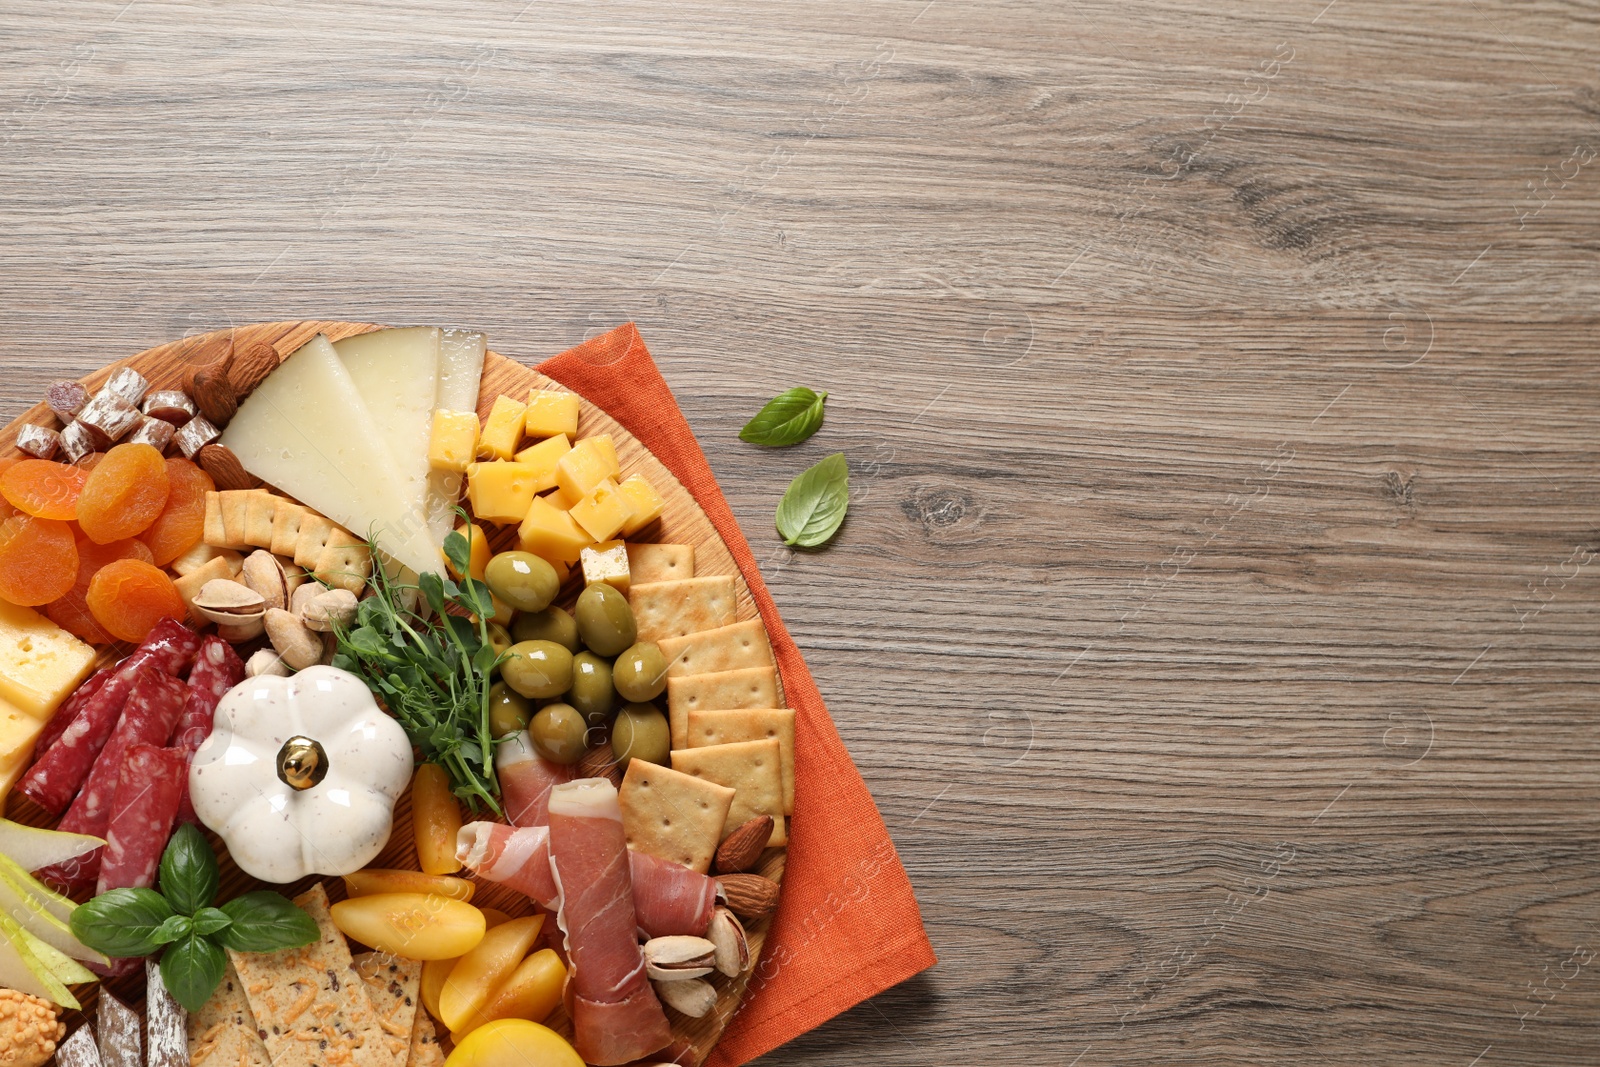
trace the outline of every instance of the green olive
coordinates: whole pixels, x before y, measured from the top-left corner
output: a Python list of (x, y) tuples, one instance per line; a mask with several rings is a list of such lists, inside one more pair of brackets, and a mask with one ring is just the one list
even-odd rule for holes
[(530, 701), (512, 689), (502, 680), (491, 685), (489, 697), (491, 735), (498, 738), (519, 732), (527, 727), (533, 711)]
[(527, 612), (538, 612), (548, 607), (559, 591), (560, 580), (553, 566), (540, 557), (526, 551), (508, 551), (494, 555), (485, 568), (484, 579), (492, 593), (515, 609)]
[(617, 692), (624, 700), (640, 702), (652, 700), (665, 690), (668, 661), (658, 645), (651, 641), (633, 644), (618, 657), (613, 665), (613, 683)]
[(550, 640), (520, 641), (510, 648), (507, 659), (501, 666), (501, 674), (506, 684), (522, 696), (532, 698), (553, 698), (565, 692), (570, 687), (573, 670), (573, 656), (565, 647)]
[(497, 623), (490, 622), (487, 627), (490, 642), (497, 656), (506, 652), (513, 643), (511, 635), (505, 627)]
[(586, 647), (601, 656), (614, 657), (634, 643), (636, 636), (636, 626), (632, 610), (625, 595), (609, 584), (590, 583), (580, 595), (575, 608), (575, 617), (580, 637)]
[(572, 706), (562, 703), (553, 703), (541, 708), (534, 716), (529, 727), (532, 744), (539, 755), (555, 763), (569, 765), (578, 762), (586, 750), (586, 738), (588, 727), (582, 715)]
[(629, 760), (634, 758), (664, 766), (668, 764), (670, 756), (670, 730), (666, 717), (653, 705), (645, 703), (628, 703), (620, 710), (612, 727), (611, 740), (613, 755), (619, 763), (625, 766)]
[(520, 614), (513, 622), (511, 629), (513, 638), (518, 642), (537, 640), (551, 641), (561, 645), (575, 654), (581, 648), (576, 622), (570, 614), (561, 608), (552, 606), (541, 611)]
[(566, 695), (566, 700), (583, 715), (591, 726), (601, 725), (608, 720), (615, 703), (612, 665), (601, 657), (586, 651), (573, 656), (573, 670), (571, 687)]

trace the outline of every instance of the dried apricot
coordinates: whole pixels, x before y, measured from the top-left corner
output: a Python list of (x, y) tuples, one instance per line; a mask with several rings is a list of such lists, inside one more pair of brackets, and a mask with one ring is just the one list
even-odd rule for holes
[(204, 531), (205, 493), (216, 490), (212, 477), (188, 459), (174, 457), (166, 460), (169, 485), (169, 494), (164, 510), (140, 538), (149, 547), (156, 565), (164, 567), (200, 541)]
[(143, 640), (155, 624), (164, 617), (183, 618), (186, 611), (185, 605), (172, 580), (154, 565), (135, 559), (123, 559), (106, 564), (92, 577), (86, 598), (87, 604), (96, 621), (117, 639), (135, 643)]
[(148, 444), (131, 443), (114, 446), (89, 474), (78, 499), (77, 520), (81, 529), (91, 540), (102, 544), (138, 535), (149, 527), (164, 510), (170, 489), (167, 465), (160, 452)]
[(69, 591), (77, 575), (78, 558), (72, 530), (66, 522), (19, 515), (0, 522), (0, 598), (17, 605), (32, 606), (47, 604)]
[(22, 512), (42, 519), (69, 520), (75, 518), (79, 497), (89, 474), (73, 465), (38, 459), (28, 459), (15, 463), (0, 473), (0, 495)]
[(76, 579), (70, 591), (43, 607), (44, 612), (53, 622), (85, 641), (99, 645), (111, 643), (116, 639), (100, 625), (88, 608), (87, 595), (93, 576), (106, 565), (121, 559), (137, 559), (148, 563), (152, 561), (151, 551), (141, 540), (129, 539), (100, 545), (81, 537), (77, 542), (79, 564)]

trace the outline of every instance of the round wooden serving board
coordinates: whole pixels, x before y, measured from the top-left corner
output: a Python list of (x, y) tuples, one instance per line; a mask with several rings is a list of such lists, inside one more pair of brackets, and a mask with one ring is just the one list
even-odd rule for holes
[[(738, 620), (760, 617), (732, 557), (703, 511), (670, 471), (608, 414), (581, 397), (580, 436), (611, 433), (624, 474), (640, 473), (658, 489), (666, 504), (659, 523), (643, 531), (640, 539), (695, 546), (697, 575), (732, 574), (736, 583)], [(222, 363), (233, 350), (264, 342), (274, 346), (282, 360), (320, 332), (333, 341), (382, 328), (375, 324), (335, 321), (305, 320), (258, 324), (193, 336), (141, 352), (80, 379), (93, 394), (115, 370), (130, 366), (149, 380), (153, 389), (182, 389), (190, 368)], [(739, 1004), (758, 958), (771, 920), (747, 924), (752, 964), (739, 979), (711, 976), (720, 993), (715, 1010), (702, 1019), (692, 1019), (667, 1009), (675, 1037), (690, 1044), (696, 1065), (704, 1060)], [(486, 416), (496, 395), (524, 397), (530, 388), (564, 388), (525, 365), (490, 351), (486, 357), (479, 400), (479, 417)], [(343, 881), (338, 878), (309, 878), (286, 886), (266, 885), (243, 874), (233, 865), (219, 839), (212, 835), (222, 866), (222, 900), (265, 886), (293, 896), (321, 880), (334, 901), (344, 898)], [(419, 870), (410, 819), (409, 793), (398, 803), (391, 842), (370, 866)], [(492, 883), (481, 882), (473, 903), (517, 916), (534, 911), (527, 897)], [(0, 456), (14, 453), (17, 428), (27, 422), (54, 427), (59, 423), (42, 401), (0, 431)], [(53, 826), (56, 819), (19, 795), (12, 795), (8, 817), (35, 826)], [(143, 976), (106, 982), (107, 988), (137, 1008), (143, 1006)], [(768, 849), (758, 871), (781, 882), (785, 849)], [(505, 526), (489, 538), (496, 551), (511, 546), (515, 530)], [(576, 572), (557, 602), (570, 608), (582, 584)], [(570, 1037), (570, 1024), (560, 1008), (545, 1024)], [(96, 987), (74, 990), (91, 1018)], [(70, 1031), (80, 1022), (79, 1012), (64, 1016)], [(449, 1049), (448, 1033), (439, 1025), (441, 1039)], [(127, 653), (126, 647), (113, 650), (116, 657)]]

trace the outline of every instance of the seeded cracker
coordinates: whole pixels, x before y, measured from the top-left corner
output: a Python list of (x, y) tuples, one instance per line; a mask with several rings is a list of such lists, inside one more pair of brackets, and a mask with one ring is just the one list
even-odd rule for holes
[(354, 964), (361, 978), (384, 1031), (384, 1044), (405, 1064), (409, 1061), (418, 1010), (421, 962), (377, 952), (369, 952), (355, 957)]
[(345, 940), (332, 924), (326, 892), (319, 884), (294, 900), (314, 918), (321, 932), (320, 940), (304, 948), (268, 954), (229, 953), (267, 1050), (273, 1067), (405, 1067), (404, 1060), (394, 1055), (384, 1040), (384, 1030), (356, 972)]
[(260, 1037), (238, 976), (230, 962), (221, 984), (208, 1002), (188, 1019), (188, 1051), (191, 1067), (273, 1067)]

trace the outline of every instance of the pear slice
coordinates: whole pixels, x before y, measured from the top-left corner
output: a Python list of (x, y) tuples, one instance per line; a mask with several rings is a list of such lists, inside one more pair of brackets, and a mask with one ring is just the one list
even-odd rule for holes
[(68, 921), (60, 918), (47, 908), (40, 895), (59, 896), (30, 876), (18, 871), (13, 864), (0, 864), (0, 908), (12, 916), (21, 927), (55, 949), (74, 959), (94, 962), (104, 966), (109, 964), (108, 957), (82, 944), (72, 933)]
[(98, 981), (98, 977), (82, 965), (46, 943), (19, 925), (21, 938), (33, 956), (41, 963), (60, 981), (65, 984), (84, 984)]
[(0, 818), (0, 855), (5, 855), (26, 871), (35, 871), (82, 855), (106, 844), (103, 839), (87, 835), (67, 833), (28, 826)]
[(4, 854), (0, 854), (0, 879), (24, 887), (43, 909), (64, 923), (70, 922), (71, 915), (77, 904), (69, 898), (57, 892), (33, 877), (30, 873)]
[(29, 936), (11, 917), (0, 910), (0, 987), (9, 987), (30, 995), (37, 996), (63, 1007), (79, 1008), (80, 1004), (48, 965), (37, 956), (30, 945)]

